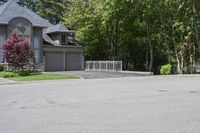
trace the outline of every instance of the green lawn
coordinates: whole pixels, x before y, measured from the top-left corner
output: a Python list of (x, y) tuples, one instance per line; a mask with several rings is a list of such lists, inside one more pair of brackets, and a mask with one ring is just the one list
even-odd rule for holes
[(42, 73), (44, 74), (36, 75), (21, 77), (16, 77), (10, 78), (11, 80), (20, 81), (31, 81), (46, 80), (52, 80), (67, 79), (80, 79), (80, 77), (67, 75), (58, 74), (54, 74)]

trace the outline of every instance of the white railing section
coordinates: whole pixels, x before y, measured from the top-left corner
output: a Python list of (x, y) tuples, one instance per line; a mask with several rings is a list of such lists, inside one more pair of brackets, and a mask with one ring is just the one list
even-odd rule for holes
[(85, 70), (90, 71), (108, 71), (117, 72), (121, 72), (122, 70), (122, 61), (86, 61), (86, 63)]

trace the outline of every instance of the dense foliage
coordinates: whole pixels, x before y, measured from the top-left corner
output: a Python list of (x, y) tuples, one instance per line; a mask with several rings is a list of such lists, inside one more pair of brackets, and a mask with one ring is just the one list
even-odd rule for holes
[(67, 6), (68, 2), (68, 0), (38, 0), (36, 3), (37, 11), (35, 11), (43, 17), (50, 21), (51, 23), (56, 24), (60, 21), (62, 21), (63, 20), (64, 12)]
[(3, 57), (7, 63), (8, 63), (10, 67), (14, 68), (15, 70), (18, 69), (22, 69), (23, 71), (24, 66), (28, 65), (33, 58), (33, 50), (31, 46), (27, 40), (23, 38), (18, 37), (16, 33), (14, 33), (10, 35), (4, 43), (3, 46)]
[(0, 72), (0, 77), (5, 78), (11, 78), (16, 76), (14, 72), (11, 72), (4, 71)]
[(200, 19), (199, 0), (119, 0), (88, 0), (83, 2), (82, 0), (72, 0), (65, 15), (65, 24), (75, 29), (77, 34), (77, 39), (85, 44), (86, 55), (86, 59), (97, 60), (122, 60), (124, 64), (124, 69), (129, 70), (142, 70), (158, 72), (160, 67), (164, 64), (171, 64), (176, 67), (173, 73), (188, 73), (192, 72), (192, 66), (196, 64), (198, 59), (198, 46), (200, 46), (199, 30), (200, 22), (199, 17)]
[[(17, 1), (21, 6), (29, 8), (32, 10), (33, 10), (35, 6), (36, 0), (14, 0)], [(3, 4), (9, 0), (0, 0), (0, 4)]]
[(76, 30), (77, 40), (84, 44), (86, 60), (123, 60), (123, 68), (126, 70), (134, 70), (153, 71), (159, 73), (161, 65), (170, 64), (176, 69), (172, 69), (174, 73), (192, 73), (192, 66), (200, 62), (198, 48), (200, 45), (199, 31), (200, 25), (200, 0), (58, 0), (19, 0), (20, 4), (34, 10), (39, 14), (53, 23), (57, 23), (62, 20), (66, 26)]

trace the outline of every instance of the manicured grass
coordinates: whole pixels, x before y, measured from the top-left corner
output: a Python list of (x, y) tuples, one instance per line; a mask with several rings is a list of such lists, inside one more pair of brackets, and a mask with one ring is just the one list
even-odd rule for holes
[(53, 74), (43, 73), (39, 75), (26, 76), (22, 77), (16, 77), (10, 78), (11, 80), (20, 81), (31, 81), (46, 80), (52, 80), (67, 79), (80, 79), (79, 77), (75, 76), (66, 75), (58, 74)]

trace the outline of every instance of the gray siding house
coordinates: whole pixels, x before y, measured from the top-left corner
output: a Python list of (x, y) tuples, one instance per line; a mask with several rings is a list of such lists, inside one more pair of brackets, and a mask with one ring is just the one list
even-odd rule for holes
[[(10, 0), (3, 5), (0, 5), (0, 48), (3, 44), (3, 43), (11, 33), (15, 32), (20, 36), (25, 38), (30, 41), (34, 50), (34, 64), (40, 66), (44, 66), (44, 71), (63, 71), (80, 70), (84, 70), (84, 64), (83, 47), (78, 44), (74, 39), (74, 33), (68, 29), (62, 24), (53, 25), (46, 20), (42, 18), (35, 13), (26, 8), (19, 6), (14, 0)], [(2, 55), (0, 52), (0, 63), (4, 62)]]

